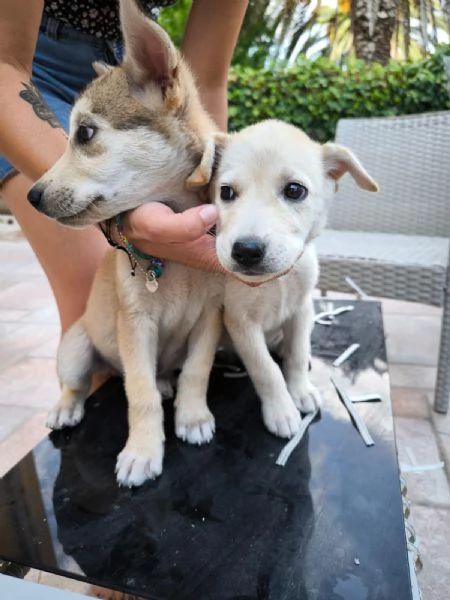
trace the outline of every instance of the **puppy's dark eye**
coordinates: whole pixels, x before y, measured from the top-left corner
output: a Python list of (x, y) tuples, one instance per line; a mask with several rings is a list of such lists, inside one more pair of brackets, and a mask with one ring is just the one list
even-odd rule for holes
[(301, 201), (305, 200), (308, 194), (307, 188), (303, 185), (299, 183), (295, 182), (289, 182), (285, 187), (283, 191), (285, 198), (294, 201)]
[(231, 186), (227, 185), (222, 185), (220, 189), (220, 198), (225, 201), (232, 201), (236, 198), (236, 194), (234, 190)]
[(75, 136), (77, 142), (81, 144), (85, 144), (91, 141), (97, 131), (95, 127), (86, 125), (79, 125)]

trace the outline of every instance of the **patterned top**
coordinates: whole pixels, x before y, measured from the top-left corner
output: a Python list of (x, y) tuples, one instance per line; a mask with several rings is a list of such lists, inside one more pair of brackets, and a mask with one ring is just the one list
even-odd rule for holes
[[(79, 30), (99, 38), (104, 38), (110, 40), (120, 39), (121, 35), (119, 17), (119, 7), (118, 0), (44, 0), (44, 10), (47, 15), (70, 25), (75, 29)], [(174, 4), (176, 0), (158, 0), (154, 1), (144, 0), (138, 0), (144, 12), (155, 21), (159, 15), (160, 8)]]

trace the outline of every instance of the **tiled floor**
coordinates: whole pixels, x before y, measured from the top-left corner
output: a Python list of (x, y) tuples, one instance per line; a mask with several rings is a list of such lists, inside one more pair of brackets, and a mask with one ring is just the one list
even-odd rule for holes
[[(412, 458), (418, 465), (445, 462), (445, 468), (418, 474), (406, 474), (408, 497), (411, 502), (411, 520), (420, 539), (420, 549), (424, 565), (419, 580), (424, 600), (443, 600), (450, 587), (450, 490), (450, 416), (437, 415), (431, 409), (434, 382), (436, 369), (441, 311), (432, 307), (385, 300), (383, 306), (392, 390), (392, 395), (400, 461), (410, 464)], [(46, 410), (56, 399), (58, 392), (54, 359), (59, 333), (57, 313), (49, 287), (29, 247), (19, 234), (3, 233), (0, 227), (0, 477), (46, 434), (44, 423)], [(28, 576), (32, 580), (74, 591), (88, 593), (86, 586), (47, 574), (31, 571)]]

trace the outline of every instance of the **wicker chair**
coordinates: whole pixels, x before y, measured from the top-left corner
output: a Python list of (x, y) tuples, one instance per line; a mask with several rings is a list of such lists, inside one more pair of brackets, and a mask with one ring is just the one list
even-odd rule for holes
[(443, 316), (434, 406), (435, 411), (446, 413), (449, 407), (450, 383), (450, 111), (400, 117), (348, 119), (339, 120), (336, 141), (351, 148), (380, 185), (381, 191), (376, 196), (360, 190), (349, 176), (342, 179), (339, 191), (330, 209), (328, 228), (317, 241), (321, 270), (319, 285), (321, 290), (350, 291), (344, 277), (350, 277), (369, 295), (414, 301), (443, 307)]

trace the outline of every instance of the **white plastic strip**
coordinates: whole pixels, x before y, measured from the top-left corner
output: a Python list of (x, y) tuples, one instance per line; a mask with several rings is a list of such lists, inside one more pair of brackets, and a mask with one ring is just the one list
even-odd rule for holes
[(228, 378), (235, 379), (244, 378), (248, 376), (248, 373), (245, 371), (242, 371), (238, 372), (224, 372), (223, 375), (224, 378)]
[(279, 466), (285, 466), (290, 456), (294, 450), (300, 443), (307, 429), (313, 420), (315, 419), (319, 412), (318, 407), (314, 412), (310, 413), (302, 419), (302, 421), (299, 430), (284, 447), (281, 451), (275, 463)]
[(330, 378), (341, 400), (345, 406), (348, 412), (366, 445), (367, 446), (373, 446), (374, 442), (370, 434), (364, 421), (356, 411), (347, 395), (341, 386), (340, 387), (333, 377)]
[(339, 307), (333, 310), (321, 312), (315, 315), (314, 320), (315, 323), (319, 323), (325, 325), (330, 325), (336, 316), (340, 314), (354, 310), (354, 306), (352, 305), (345, 306)]
[(402, 473), (416, 473), (418, 474), (430, 471), (438, 470), (444, 468), (445, 464), (443, 461), (438, 463), (421, 465), (407, 465), (400, 462), (400, 469)]
[(368, 395), (364, 395), (350, 398), (350, 399), (352, 403), (371, 402), (375, 402), (382, 401), (382, 397), (380, 395), (376, 394), (366, 394)]
[(361, 344), (355, 343), (351, 345), (338, 357), (337, 357), (333, 363), (333, 366), (338, 367), (342, 364), (352, 355), (359, 349), (360, 345)]
[(350, 277), (345, 277), (345, 280), (348, 285), (355, 291), (360, 299), (366, 298), (368, 296), (367, 295)]

